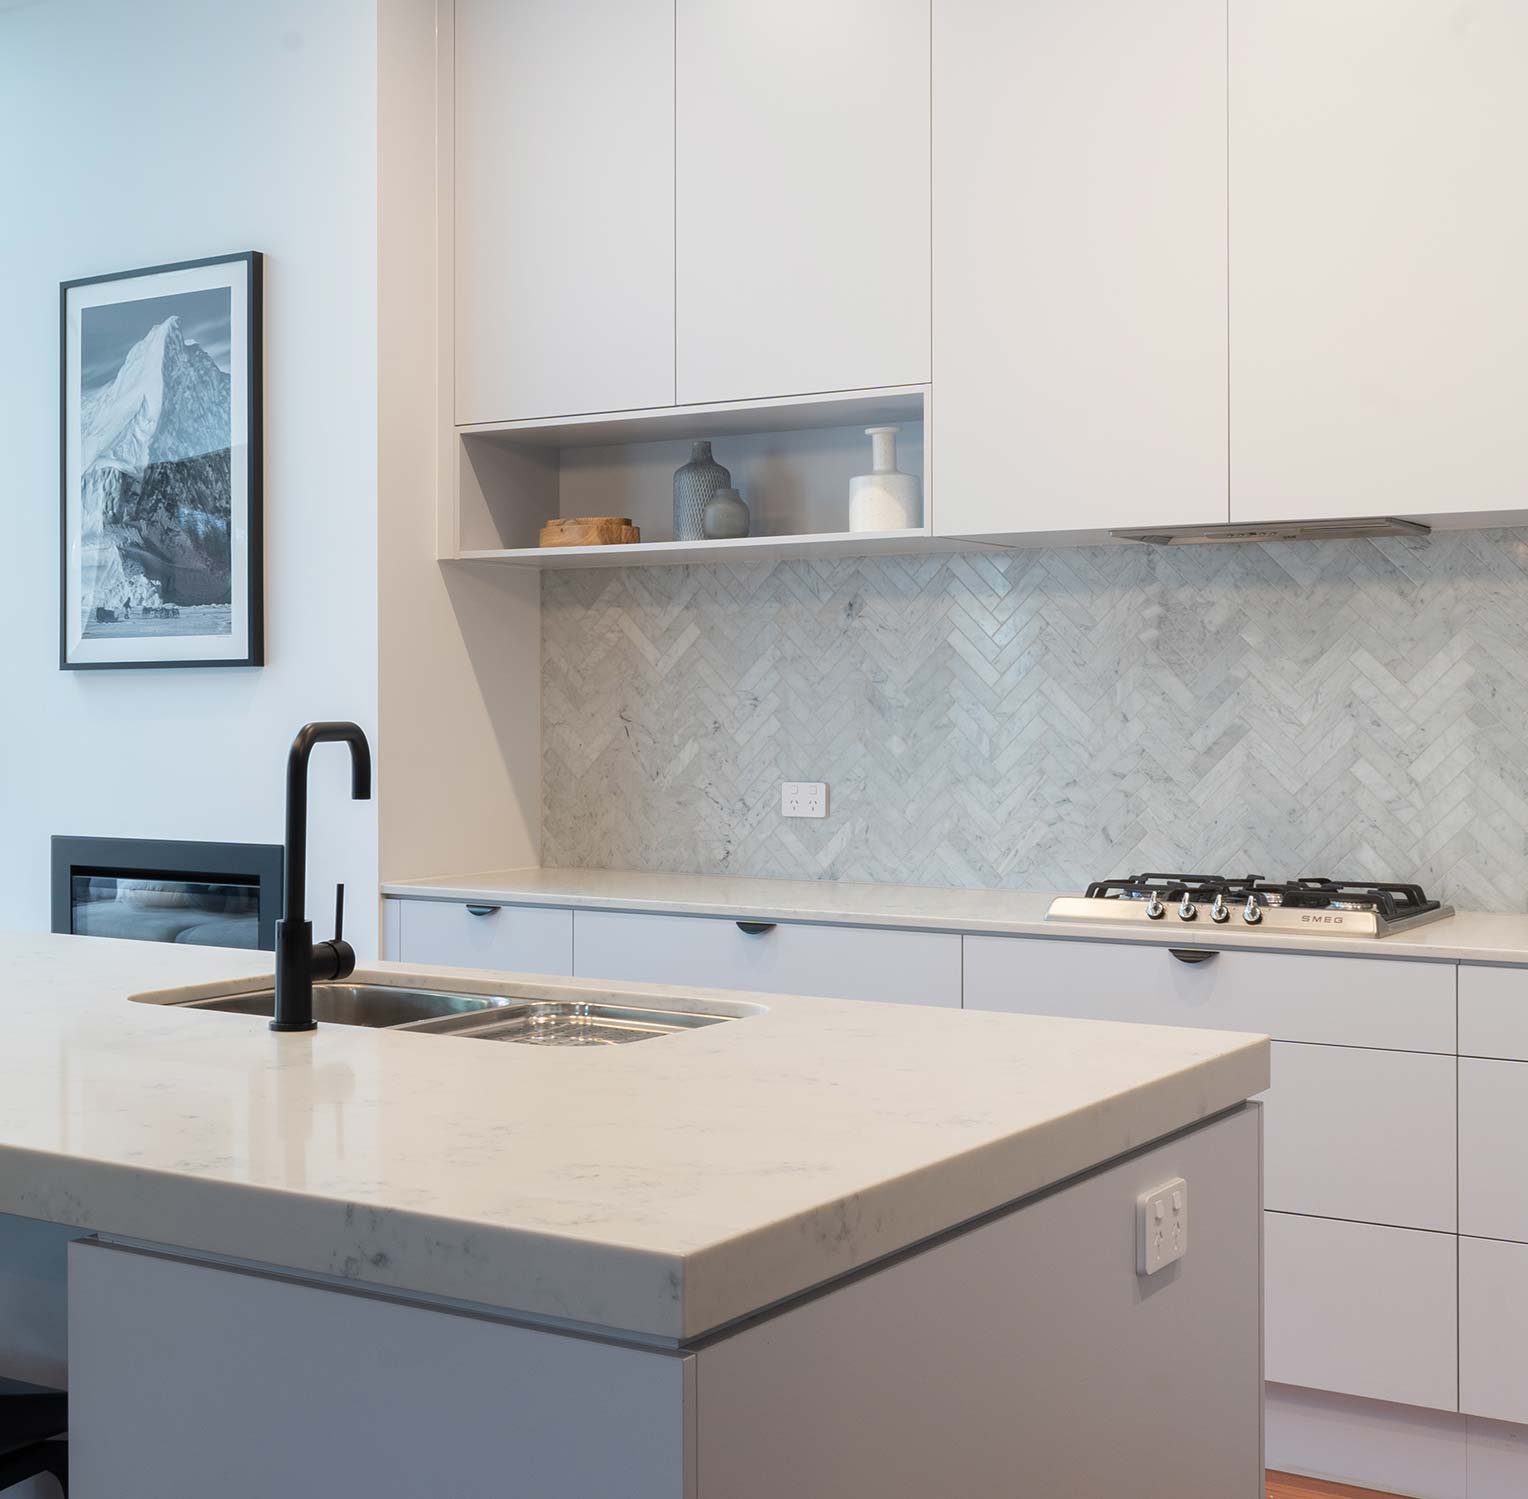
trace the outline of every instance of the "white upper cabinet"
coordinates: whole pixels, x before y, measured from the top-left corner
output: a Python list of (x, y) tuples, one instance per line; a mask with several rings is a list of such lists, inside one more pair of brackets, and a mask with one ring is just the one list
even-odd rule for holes
[(454, 192), (455, 415), (461, 424), (671, 405), (674, 399), (674, 31), (673, 0), (456, 0), (454, 26)]
[(1224, 1), (1059, 0), (1056, 4), (1008, 0), (933, 0), (934, 278), (933, 525), (944, 535), (1056, 532), (1147, 524), (1224, 522), (1227, 518), (1227, 322), (1226, 23)]
[(1528, 3), (1504, 0), (1231, 0), (1231, 514), (1236, 521), (1383, 514), (1417, 515), (1528, 509), (1528, 299), (1522, 294), (1528, 235), (1523, 158), (1528, 132)]
[(677, 0), (677, 400), (683, 404), (927, 382), (930, 373), (929, 0)]

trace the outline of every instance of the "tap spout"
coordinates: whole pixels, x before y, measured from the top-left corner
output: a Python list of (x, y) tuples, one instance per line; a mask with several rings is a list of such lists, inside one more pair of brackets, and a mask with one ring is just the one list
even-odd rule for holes
[(314, 978), (330, 980), (347, 976), (354, 968), (354, 951), (337, 936), (333, 941), (313, 945), (312, 928), (305, 915), (309, 761), (314, 746), (327, 742), (344, 742), (350, 747), (352, 798), (360, 801), (371, 797), (372, 765), (369, 745), (363, 730), (351, 721), (324, 721), (305, 724), (295, 737), (287, 759), (283, 913), (277, 925), (275, 1003), (271, 1029), (279, 1031), (313, 1030), (312, 993)]

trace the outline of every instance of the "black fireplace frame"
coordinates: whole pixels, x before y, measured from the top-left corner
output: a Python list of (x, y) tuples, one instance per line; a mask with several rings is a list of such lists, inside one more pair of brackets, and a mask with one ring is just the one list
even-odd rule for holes
[(234, 878), (246, 883), (252, 880), (258, 885), (258, 949), (270, 951), (275, 947), (275, 927), (282, 914), (284, 857), (283, 845), (66, 836), (54, 835), (51, 841), (51, 931), (61, 934), (73, 934), (72, 879), (77, 875), (219, 883)]

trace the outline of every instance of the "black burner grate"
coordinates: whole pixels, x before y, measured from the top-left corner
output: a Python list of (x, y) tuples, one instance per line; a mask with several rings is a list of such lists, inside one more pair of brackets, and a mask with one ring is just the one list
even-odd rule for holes
[(1148, 873), (1092, 883), (1086, 889), (1087, 898), (1114, 899), (1149, 899), (1155, 895), (1165, 903), (1177, 902), (1186, 894), (1197, 903), (1223, 895), (1227, 902), (1245, 903), (1250, 895), (1262, 906), (1286, 906), (1303, 909), (1347, 909), (1372, 911), (1390, 922), (1440, 909), (1440, 902), (1428, 898), (1420, 885), (1369, 881), (1343, 881), (1322, 877), (1304, 877), (1290, 882), (1271, 882), (1256, 874), (1239, 877), (1162, 873)]

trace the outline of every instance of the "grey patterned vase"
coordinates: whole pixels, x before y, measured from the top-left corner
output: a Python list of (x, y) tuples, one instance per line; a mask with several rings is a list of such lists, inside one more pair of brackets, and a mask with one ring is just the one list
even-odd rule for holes
[(673, 483), (673, 531), (675, 541), (691, 541), (704, 539), (704, 512), (707, 503), (716, 492), (731, 485), (730, 471), (713, 460), (710, 441), (694, 441), (690, 460), (675, 471)]

